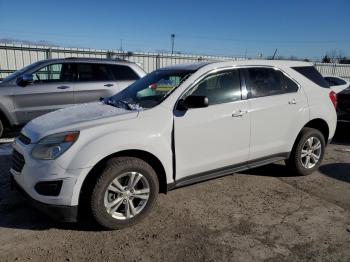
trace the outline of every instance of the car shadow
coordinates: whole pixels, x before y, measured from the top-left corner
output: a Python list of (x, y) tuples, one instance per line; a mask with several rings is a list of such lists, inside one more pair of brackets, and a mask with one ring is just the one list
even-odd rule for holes
[(284, 164), (275, 163), (271, 163), (273, 164), (270, 164), (252, 169), (247, 170), (239, 173), (242, 173), (240, 174), (253, 175), (259, 176), (274, 177), (297, 177), (294, 173), (289, 170)]
[(11, 189), (10, 177), (9, 173), (10, 165), (10, 156), (0, 155), (0, 228), (7, 228), (31, 230), (48, 230), (52, 228), (75, 231), (99, 231), (103, 230), (97, 224), (93, 223), (91, 219), (86, 219), (78, 223), (60, 223), (50, 218), (33, 208), (27, 200), (18, 192)]
[(350, 163), (332, 163), (323, 165), (319, 168), (319, 172), (322, 174), (334, 179), (349, 183), (350, 183)]
[(16, 137), (19, 135), (21, 129), (19, 128), (15, 128), (17, 129), (10, 129), (12, 130), (6, 129), (5, 129), (3, 134), (2, 137), (3, 138), (8, 139)]

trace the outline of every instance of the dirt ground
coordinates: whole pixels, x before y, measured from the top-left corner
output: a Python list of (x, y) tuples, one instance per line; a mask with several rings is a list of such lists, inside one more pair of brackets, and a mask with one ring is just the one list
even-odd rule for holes
[(338, 129), (336, 138), (332, 144), (328, 146), (323, 164), (318, 172), (306, 177), (297, 177), (290, 173), (281, 162), (241, 173), (175, 190), (159, 196), (156, 208), (147, 219), (134, 227), (118, 231), (99, 231), (86, 225), (76, 224), (58, 224), (39, 213), (31, 207), (15, 192), (10, 191), (8, 175), (10, 160), (6, 150), (7, 145), (1, 144), (0, 161), (0, 261), (171, 261), (350, 261), (350, 125), (341, 125)]

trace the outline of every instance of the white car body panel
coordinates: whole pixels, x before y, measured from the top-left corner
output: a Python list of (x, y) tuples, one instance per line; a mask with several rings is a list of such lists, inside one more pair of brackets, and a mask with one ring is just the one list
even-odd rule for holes
[(250, 116), (247, 112), (240, 117), (232, 117), (232, 115), (240, 111), (249, 112), (249, 104), (247, 100), (240, 101), (215, 105), (208, 107), (188, 110), (183, 116), (175, 116), (174, 123), (175, 144), (176, 154), (176, 178), (179, 179), (199, 173), (245, 162), (248, 160), (249, 150)]
[(250, 99), (250, 107), (252, 108), (250, 113), (251, 121), (250, 153), (249, 160), (253, 160), (276, 154), (290, 152), (295, 140), (301, 129), (309, 119), (309, 115), (306, 98), (301, 89), (297, 93), (293, 93)]

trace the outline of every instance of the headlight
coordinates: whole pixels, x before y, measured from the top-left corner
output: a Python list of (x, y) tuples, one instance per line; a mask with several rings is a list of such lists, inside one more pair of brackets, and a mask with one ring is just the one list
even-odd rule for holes
[(61, 155), (71, 147), (78, 138), (79, 134), (80, 133), (76, 131), (74, 132), (69, 132), (61, 133), (50, 135), (41, 139), (37, 145), (36, 144), (32, 151), (32, 156), (37, 159), (46, 160), (50, 160), (55, 159)]

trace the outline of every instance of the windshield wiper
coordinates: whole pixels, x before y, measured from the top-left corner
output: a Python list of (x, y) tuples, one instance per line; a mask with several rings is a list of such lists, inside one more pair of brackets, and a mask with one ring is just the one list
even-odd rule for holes
[(120, 103), (124, 105), (127, 109), (128, 110), (132, 110), (132, 107), (129, 105), (130, 104), (125, 101), (121, 100), (117, 100), (116, 103)]
[(109, 105), (113, 106), (118, 107), (117, 104), (122, 104), (126, 109), (132, 111), (130, 110), (134, 110), (133, 109), (126, 101), (120, 100), (115, 101), (109, 98), (106, 101), (105, 99), (101, 97), (100, 100), (102, 102), (108, 105)]

